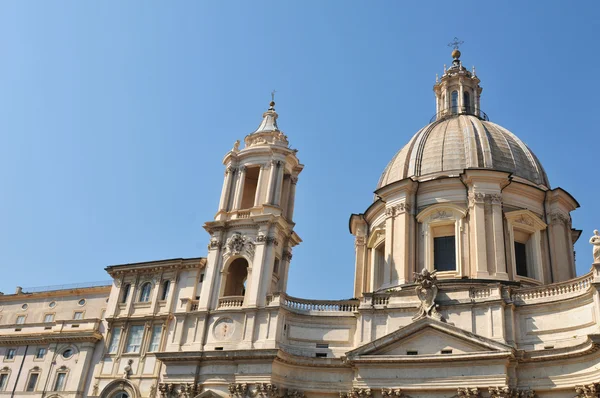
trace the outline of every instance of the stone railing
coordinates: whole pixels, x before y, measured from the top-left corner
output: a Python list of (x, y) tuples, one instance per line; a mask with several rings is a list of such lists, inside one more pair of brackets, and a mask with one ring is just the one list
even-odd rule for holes
[(558, 299), (567, 296), (577, 296), (586, 292), (590, 287), (594, 279), (593, 274), (591, 272), (580, 277), (567, 281), (533, 288), (517, 289), (512, 295), (512, 301), (527, 303), (529, 301), (535, 301), (538, 299), (550, 299), (554, 298)]
[(376, 306), (387, 306), (389, 303), (390, 297), (387, 293), (386, 295), (373, 295), (372, 300), (372, 304)]
[(246, 219), (250, 218), (251, 212), (249, 211), (238, 211), (236, 215), (236, 219)]
[(355, 299), (345, 300), (311, 300), (296, 298), (281, 294), (280, 301), (283, 307), (296, 311), (316, 313), (327, 312), (354, 312), (358, 310), (359, 300)]
[(218, 307), (219, 309), (228, 308), (238, 308), (242, 307), (244, 299), (244, 296), (227, 296), (219, 298), (219, 303)]

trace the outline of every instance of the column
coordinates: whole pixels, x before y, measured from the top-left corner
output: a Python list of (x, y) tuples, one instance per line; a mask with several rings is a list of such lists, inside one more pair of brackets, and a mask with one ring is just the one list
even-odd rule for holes
[(462, 113), (465, 105), (464, 102), (464, 90), (463, 83), (462, 79), (459, 79), (459, 93), (458, 104), (459, 108), (458, 113)]
[(474, 254), (471, 258), (475, 265), (476, 266), (470, 269), (475, 271), (473, 277), (487, 279), (490, 277), (487, 264), (487, 249), (485, 225), (485, 203), (484, 205), (485, 194), (478, 192), (471, 192), (469, 196), (471, 211), (471, 238), (473, 254)]
[(229, 199), (233, 177), (235, 171), (235, 167), (230, 166), (226, 168), (225, 177), (220, 200), (219, 207), (219, 211), (227, 211), (228, 207)]
[(505, 251), (504, 238), (503, 218), (502, 213), (502, 198), (501, 194), (493, 194), (491, 197), (492, 207), (493, 229), (494, 233), (493, 238), (495, 261), (495, 271), (497, 278), (508, 280)]
[[(213, 233), (209, 244), (203, 285), (200, 294), (200, 298), (198, 304), (198, 311), (204, 311), (215, 308), (218, 296), (218, 289), (219, 281), (218, 276), (220, 272), (222, 257), (223, 234), (221, 231)], [(177, 286), (173, 285), (172, 288), (173, 293), (169, 296), (174, 298)], [(170, 311), (176, 310), (170, 305)], [(215, 299), (212, 299), (213, 294), (217, 296)]]
[(361, 297), (363, 292), (367, 291), (366, 270), (366, 236), (356, 236), (355, 241), (355, 254), (356, 258), (355, 263), (355, 276), (354, 297)]
[(298, 176), (291, 176), (290, 179), (290, 186), (288, 203), (287, 208), (287, 219), (289, 220), (293, 220), (294, 207), (295, 203), (295, 197), (296, 185), (298, 180)]
[(281, 197), (283, 189), (283, 182), (284, 170), (285, 168), (283, 162), (279, 162), (277, 167), (276, 182), (274, 189), (274, 204), (278, 206), (282, 205), (281, 204)]
[(245, 176), (246, 172), (246, 168), (244, 166), (240, 166), (239, 169), (235, 193), (234, 199), (233, 210), (238, 210), (239, 208), (240, 210), (243, 193)]
[(287, 292), (287, 286), (289, 271), (289, 267), (292, 257), (292, 248), (288, 247), (284, 249), (280, 266), (280, 271), (279, 292)]
[(396, 214), (396, 210), (394, 206), (386, 208), (386, 216), (385, 227), (386, 231), (385, 244), (385, 250), (383, 271), (382, 286), (391, 286), (392, 276), (394, 240), (394, 219)]
[(409, 264), (409, 253), (411, 248), (410, 241), (410, 233), (409, 231), (411, 214), (410, 213), (410, 204), (405, 202), (395, 206), (396, 214), (394, 221), (394, 223), (392, 257), (392, 272), (391, 281), (393, 285), (398, 284), (402, 284), (406, 282), (408, 278)]
[(258, 206), (262, 203), (260, 203), (261, 193), (263, 189), (264, 183), (263, 184), (264, 173), (264, 169), (267, 167), (263, 163), (260, 167), (257, 185), (256, 192), (254, 200), (254, 207)]
[(269, 180), (267, 186), (266, 204), (273, 204), (274, 195), (274, 186), (276, 182), (276, 177), (277, 165), (279, 162), (275, 160), (272, 160), (271, 163), (269, 175)]

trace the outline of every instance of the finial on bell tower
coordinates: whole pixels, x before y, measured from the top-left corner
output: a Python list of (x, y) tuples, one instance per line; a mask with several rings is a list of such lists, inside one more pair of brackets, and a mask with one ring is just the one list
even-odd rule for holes
[(273, 90), (271, 93), (271, 97), (272, 97), (270, 104), (269, 110), (274, 110), (275, 103), (274, 99), (276, 91), (277, 90)]

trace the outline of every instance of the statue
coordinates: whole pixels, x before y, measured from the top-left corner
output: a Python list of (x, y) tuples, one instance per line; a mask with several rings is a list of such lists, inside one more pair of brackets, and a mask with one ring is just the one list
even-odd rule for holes
[(234, 152), (238, 152), (239, 150), (240, 145), (240, 141), (238, 140), (236, 140), (234, 144), (233, 149)]
[(591, 237), (589, 242), (594, 246), (593, 249), (593, 254), (594, 264), (600, 264), (600, 237), (599, 232), (598, 230), (594, 230), (594, 236)]
[(441, 320), (441, 315), (437, 310), (437, 306), (435, 303), (438, 291), (437, 280), (435, 275), (436, 271), (430, 272), (425, 268), (419, 273), (414, 273), (415, 281), (418, 285), (415, 290), (418, 297), (421, 302), (420, 308), (417, 313), (412, 319), (415, 320), (425, 317), (432, 317), (438, 320)]
[(129, 358), (128, 363), (124, 368), (124, 372), (123, 377), (125, 379), (129, 379), (132, 369), (131, 365), (133, 364), (133, 360)]

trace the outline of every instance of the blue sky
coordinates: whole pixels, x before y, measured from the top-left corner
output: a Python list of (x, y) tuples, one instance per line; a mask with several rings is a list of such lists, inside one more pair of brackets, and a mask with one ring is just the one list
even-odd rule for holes
[(459, 9), (449, 2), (357, 1), (196, 1), (60, 2), (3, 2), (0, 7), (0, 291), (12, 293), (16, 285), (35, 286), (109, 279), (103, 268), (109, 265), (167, 258), (205, 256), (208, 236), (201, 226), (216, 213), (223, 176), (222, 158), (235, 141), (255, 129), (270, 99), (271, 89), (276, 89), (280, 128), (287, 134), (305, 167), (297, 187), (296, 231), (305, 241), (294, 250), (288, 293), (309, 298), (346, 298), (352, 296), (354, 257), (353, 239), (348, 230), (348, 216), (368, 208), (380, 174), (390, 159), (435, 112), (432, 86), (436, 76), (451, 59), (448, 44), (455, 35), (464, 40), (462, 63), (476, 66), (484, 88), (481, 106), (493, 121), (511, 130), (531, 147), (546, 168), (552, 186), (567, 189), (582, 205), (573, 215), (575, 227), (585, 230), (577, 246), (578, 275), (587, 272), (591, 263), (591, 248), (587, 241), (594, 228), (600, 228), (598, 175), (597, 94), (600, 90), (598, 40), (600, 3), (596, 1), (560, 2), (462, 2)]

